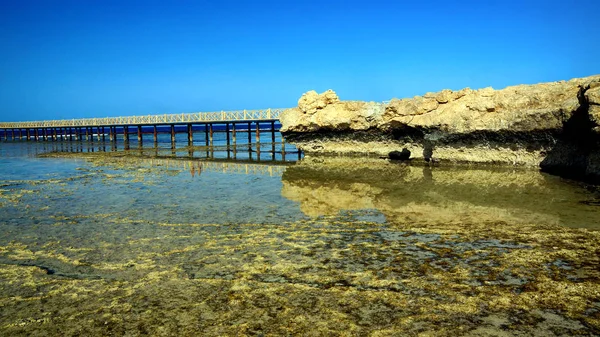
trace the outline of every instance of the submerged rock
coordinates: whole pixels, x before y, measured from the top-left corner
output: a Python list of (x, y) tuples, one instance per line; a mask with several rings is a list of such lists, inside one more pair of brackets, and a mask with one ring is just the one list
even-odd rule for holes
[(405, 148), (401, 150), (403, 151), (393, 151), (388, 154), (388, 158), (392, 160), (398, 160), (405, 161), (410, 159), (411, 152)]
[(557, 82), (513, 86), (495, 91), (492, 87), (476, 90), (467, 88), (457, 91), (447, 90), (407, 99), (393, 99), (386, 103), (354, 101), (340, 101), (335, 92), (329, 90), (319, 95), (314, 91), (304, 94), (299, 101), (298, 107), (286, 110), (281, 114), (282, 132), (286, 139), (308, 153), (367, 154), (386, 155), (399, 148), (404, 148), (412, 153), (412, 158), (426, 160), (433, 158), (440, 163), (463, 162), (503, 164), (525, 166), (538, 166), (550, 172), (579, 177), (600, 180), (600, 75)]

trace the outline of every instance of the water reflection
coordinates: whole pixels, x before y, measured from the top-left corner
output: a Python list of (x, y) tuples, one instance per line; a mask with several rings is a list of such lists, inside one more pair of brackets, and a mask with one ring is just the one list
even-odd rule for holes
[(595, 221), (594, 194), (578, 185), (532, 171), (411, 167), (366, 159), (306, 159), (299, 163), (158, 156), (133, 151), (57, 154), (68, 158), (15, 158), (5, 152), (0, 159), (0, 335), (165, 335), (176, 336), (401, 335), (479, 336), (494, 335), (594, 335), (600, 333), (600, 280), (598, 256), (600, 232), (553, 225), (557, 223), (571, 225)]
[(598, 193), (587, 190), (580, 184), (568, 181), (530, 169), (466, 167), (423, 167), (392, 163), (377, 159), (353, 158), (307, 158), (286, 170), (282, 178), (282, 195), (291, 200), (299, 202), (302, 211), (309, 216), (335, 215), (345, 211), (378, 210), (391, 222), (406, 222), (418, 224), (501, 222), (537, 224), (551, 224), (575, 227), (600, 228), (600, 213), (594, 204), (599, 200)]

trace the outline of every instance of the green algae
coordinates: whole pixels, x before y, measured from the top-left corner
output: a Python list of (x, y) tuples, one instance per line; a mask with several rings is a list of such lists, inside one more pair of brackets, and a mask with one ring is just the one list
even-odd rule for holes
[[(186, 172), (186, 167), (141, 166), (133, 160), (116, 160), (99, 156), (77, 171), (82, 175), (73, 180), (52, 179), (11, 183), (7, 194), (21, 195), (16, 202), (8, 202), (0, 209), (15, 215), (15, 221), (5, 224), (0, 239), (0, 334), (13, 336), (142, 335), (277, 336), (281, 335), (374, 336), (407, 335), (440, 336), (473, 335), (592, 335), (600, 333), (600, 231), (566, 227), (553, 223), (523, 221), (542, 217), (515, 217), (506, 213), (482, 214), (492, 209), (482, 201), (465, 198), (454, 209), (470, 210), (469, 217), (448, 221), (431, 210), (448, 204), (448, 198), (431, 189), (419, 197), (420, 207), (412, 206), (409, 212), (420, 213), (420, 221), (406, 221), (397, 208), (387, 208), (385, 222), (359, 220), (375, 212), (358, 208), (351, 212), (326, 212), (318, 216), (272, 222), (218, 222), (195, 215), (181, 216), (184, 199), (164, 200), (157, 206), (143, 201), (174, 172)], [(381, 201), (390, 196), (384, 185), (374, 185), (359, 175), (349, 180), (339, 169), (343, 179), (329, 179), (340, 192), (350, 185), (353, 196), (378, 195)], [(503, 174), (493, 181), (512, 189), (509, 179), (514, 178), (534, 189), (546, 189), (544, 181), (528, 174)], [(81, 205), (64, 203), (91, 193), (121, 193), (136, 190), (105, 209), (94, 194)], [(474, 187), (477, 177), (486, 178), (482, 172), (471, 173), (446, 174), (450, 191), (461, 179)], [(287, 175), (283, 179), (291, 184), (312, 179)], [(415, 170), (393, 167), (402, 170), (410, 183)], [(350, 198), (341, 200), (338, 206), (355, 202)], [(503, 193), (501, 187), (494, 187), (490, 193)], [(469, 205), (484, 203), (482, 210)], [(437, 184), (445, 190), (441, 175)], [(131, 205), (119, 208), (116, 203)], [(521, 206), (521, 212), (532, 210)]]
[[(192, 334), (202, 332), (213, 335), (294, 334), (313, 334), (352, 335), (393, 333), (455, 335), (482, 328), (495, 329), (484, 323), (492, 317), (506, 317), (509, 330), (526, 334), (542, 331), (549, 334), (556, 328), (545, 316), (559, 317), (561, 331), (568, 334), (586, 334), (600, 331), (600, 281), (599, 262), (600, 232), (548, 226), (544, 228), (487, 224), (464, 226), (432, 226), (416, 228), (405, 224), (346, 223), (334, 218), (317, 221), (302, 221), (277, 225), (254, 224), (220, 225), (215, 224), (147, 223), (107, 216), (106, 221), (123, 224), (134, 223), (142, 233), (154, 233), (128, 240), (126, 244), (103, 241), (98, 245), (87, 247), (88, 241), (66, 250), (53, 241), (35, 248), (17, 242), (0, 247), (3, 318), (2, 330), (13, 335), (34, 333), (41, 330), (67, 334), (102, 334), (128, 332), (132, 334)], [(41, 267), (13, 264), (23, 260), (56, 266), (51, 275)], [(59, 270), (83, 265), (91, 268), (75, 277)], [(549, 264), (559, 260), (571, 268), (550, 268)]]

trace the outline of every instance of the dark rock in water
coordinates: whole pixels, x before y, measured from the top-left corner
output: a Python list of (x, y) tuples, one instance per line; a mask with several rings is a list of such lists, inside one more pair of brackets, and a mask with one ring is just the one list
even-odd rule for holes
[(401, 151), (393, 151), (388, 154), (389, 159), (394, 160), (409, 160), (410, 158), (411, 152), (407, 149), (405, 148)]

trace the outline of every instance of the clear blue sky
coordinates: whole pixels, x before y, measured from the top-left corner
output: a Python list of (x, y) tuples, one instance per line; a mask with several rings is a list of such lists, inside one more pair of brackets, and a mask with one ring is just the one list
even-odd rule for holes
[(600, 73), (600, 1), (515, 1), (379, 1), (296, 1), (292, 0), (264, 1), (132, 1), (91, 0), (57, 1), (0, 0), (0, 121), (9, 121), (135, 115), (295, 106), (302, 92), (314, 89), (320, 92), (332, 88), (342, 99), (383, 101), (395, 97), (409, 97), (443, 89), (494, 87), (567, 79)]

